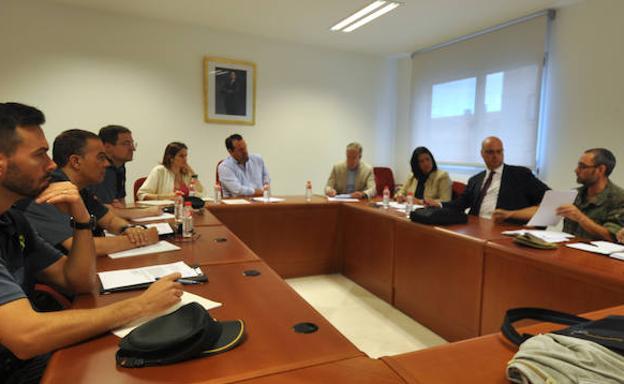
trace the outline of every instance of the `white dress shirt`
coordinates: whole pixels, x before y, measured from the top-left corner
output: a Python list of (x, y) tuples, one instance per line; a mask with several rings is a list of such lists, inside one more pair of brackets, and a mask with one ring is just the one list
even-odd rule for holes
[[(501, 184), (502, 173), (504, 164), (494, 170), (495, 174), (494, 174), (490, 185), (482, 202), (479, 213), (479, 216), (485, 218), (491, 218), (496, 206)], [(488, 169), (487, 170), (481, 187), (482, 189), (489, 176), (492, 171)]]

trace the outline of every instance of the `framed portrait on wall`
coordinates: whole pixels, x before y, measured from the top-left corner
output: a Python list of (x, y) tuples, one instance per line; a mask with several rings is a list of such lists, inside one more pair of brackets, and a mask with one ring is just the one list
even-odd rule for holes
[(254, 63), (245, 61), (214, 57), (205, 57), (203, 66), (204, 74), (204, 114), (206, 123), (254, 125), (255, 121), (256, 67)]

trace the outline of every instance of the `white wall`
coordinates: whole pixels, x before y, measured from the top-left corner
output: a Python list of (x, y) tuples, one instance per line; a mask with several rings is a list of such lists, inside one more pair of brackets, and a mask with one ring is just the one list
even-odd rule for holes
[(545, 156), (542, 177), (554, 188), (568, 188), (575, 185), (574, 168), (583, 150), (593, 147), (605, 147), (613, 151), (619, 162), (611, 178), (618, 184), (624, 187), (624, 44), (624, 25), (621, 18), (624, 13), (624, 0), (587, 0), (581, 3), (559, 9), (553, 26), (551, 58), (548, 89), (550, 93), (547, 98), (546, 133), (544, 149)]
[[(624, 37), (624, 24), (621, 20), (624, 10), (624, 0), (586, 0), (579, 3), (558, 9), (551, 37), (550, 63), (547, 86), (544, 139), (542, 147), (543, 165), (539, 176), (553, 188), (566, 189), (576, 186), (574, 168), (583, 150), (595, 147), (605, 147), (613, 151), (620, 163), (616, 168), (610, 179), (624, 187), (624, 75), (624, 46), (621, 42)], [(395, 162), (399, 180), (410, 173), (407, 164), (413, 148), (406, 148), (413, 142), (409, 116), (409, 103), (401, 103), (397, 127), (397, 152)], [(411, 83), (409, 71), (399, 71), (402, 85)], [(471, 175), (451, 171), (451, 178), (464, 181)], [(403, 90), (402, 97), (411, 97), (408, 91)]]
[[(22, 102), (39, 107), (46, 114), (48, 122), (44, 127), (49, 141), (66, 128), (80, 128), (95, 131), (106, 124), (120, 124), (131, 128), (139, 144), (134, 161), (128, 164), (128, 182), (147, 173), (161, 159), (165, 144), (178, 139), (189, 145), (191, 163), (207, 185), (213, 185), (216, 162), (226, 156), (223, 140), (230, 134), (237, 132), (245, 136), (251, 151), (263, 154), (272, 177), (274, 194), (303, 194), (305, 180), (312, 180), (315, 191), (321, 192), (332, 163), (344, 159), (344, 146), (351, 141), (360, 141), (365, 148), (364, 159), (372, 163), (392, 165), (396, 100), (394, 88), (397, 80), (393, 73), (394, 62), (383, 58), (217, 32), (200, 27), (147, 20), (28, 0), (3, 0), (0, 13), (0, 45), (3, 49), (0, 64), (0, 100)], [(203, 122), (202, 91), (202, 58), (206, 55), (248, 60), (257, 63), (257, 108), (256, 125), (251, 127), (208, 124)]]

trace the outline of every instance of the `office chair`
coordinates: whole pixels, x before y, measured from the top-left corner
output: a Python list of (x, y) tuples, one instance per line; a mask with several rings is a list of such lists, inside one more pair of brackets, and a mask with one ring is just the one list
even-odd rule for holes
[(145, 181), (146, 179), (146, 177), (140, 177), (135, 181), (133, 186), (134, 196), (134, 200), (135, 202), (138, 201), (138, 191)]
[(388, 167), (374, 167), (373, 170), (375, 178), (377, 193), (379, 196), (383, 195), (383, 191), (386, 186), (388, 187), (392, 196), (394, 195), (396, 187), (393, 174), (392, 169)]

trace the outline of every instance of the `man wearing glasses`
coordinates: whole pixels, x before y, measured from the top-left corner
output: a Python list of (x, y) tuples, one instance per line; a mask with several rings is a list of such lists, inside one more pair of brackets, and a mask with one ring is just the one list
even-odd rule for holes
[(102, 182), (89, 188), (96, 195), (101, 202), (105, 204), (110, 204), (117, 207), (122, 207), (125, 202), (126, 192), (126, 172), (125, 163), (133, 160), (133, 155), (136, 149), (136, 144), (133, 139), (132, 133), (128, 128), (117, 125), (109, 125), (104, 127), (100, 130), (98, 135), (102, 141), (106, 155), (110, 163), (106, 170), (104, 178)]
[[(497, 137), (491, 136), (482, 140), (481, 155), (486, 166), (486, 170), (479, 173), (469, 179), (468, 184), (463, 194), (453, 201), (442, 204), (443, 206), (464, 211), (470, 207), (469, 214), (486, 218), (491, 218), (497, 221), (503, 221), (508, 220), (518, 222), (526, 222), (532, 217), (542, 199), (545, 192), (549, 187), (535, 177), (529, 169), (525, 167), (504, 164), (504, 151), (502, 141)], [(440, 205), (440, 203), (425, 201), (427, 205)]]
[(137, 145), (133, 138), (132, 133), (128, 128), (118, 125), (109, 125), (100, 129), (98, 136), (102, 141), (108, 162), (110, 163), (105, 172), (104, 178), (101, 183), (90, 186), (86, 188), (95, 195), (99, 201), (107, 206), (117, 215), (126, 219), (133, 219), (142, 217), (157, 216), (161, 214), (161, 209), (157, 207), (152, 207), (140, 209), (134, 208), (125, 208), (126, 188), (126, 163), (133, 160), (133, 156), (136, 149)]
[(584, 152), (580, 158), (575, 170), (577, 181), (582, 186), (578, 188), (578, 194), (573, 204), (558, 207), (557, 213), (565, 218), (563, 231), (581, 237), (594, 240), (598, 239), (612, 241), (616, 239), (616, 235), (622, 228), (622, 221), (624, 217), (624, 190), (610, 181), (609, 176), (612, 172), (616, 164), (616, 159), (612, 152), (603, 148), (593, 148)]

